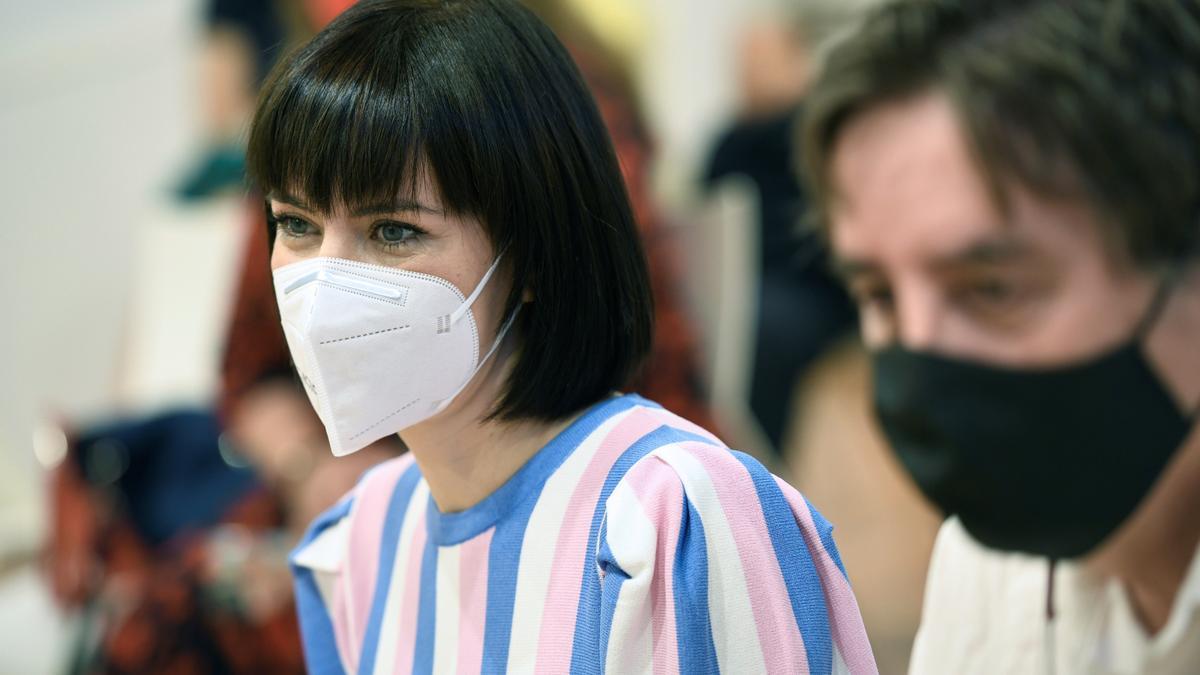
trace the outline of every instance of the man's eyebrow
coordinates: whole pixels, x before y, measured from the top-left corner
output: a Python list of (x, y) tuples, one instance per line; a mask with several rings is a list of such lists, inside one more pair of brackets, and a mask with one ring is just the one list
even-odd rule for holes
[(832, 263), (832, 268), (835, 275), (844, 281), (848, 281), (858, 277), (881, 273), (881, 268), (875, 263), (863, 260), (848, 258), (835, 257)]
[(1009, 237), (979, 241), (966, 246), (957, 251), (942, 255), (933, 260), (931, 266), (936, 268), (957, 267), (968, 265), (998, 265), (1022, 261), (1030, 258), (1033, 254), (1032, 249), (1025, 243)]

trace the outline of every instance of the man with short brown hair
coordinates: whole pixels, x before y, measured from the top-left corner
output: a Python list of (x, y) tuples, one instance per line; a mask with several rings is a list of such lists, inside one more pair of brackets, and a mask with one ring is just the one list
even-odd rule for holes
[(1200, 665), (1200, 314), (1200, 5), (1195, 0), (904, 0), (881, 9), (832, 54), (809, 99), (803, 139), (807, 172), (838, 267), (861, 309), (863, 336), (873, 352), (876, 414), (894, 450), (925, 495), (949, 516), (935, 547), (911, 672), (1195, 673)]

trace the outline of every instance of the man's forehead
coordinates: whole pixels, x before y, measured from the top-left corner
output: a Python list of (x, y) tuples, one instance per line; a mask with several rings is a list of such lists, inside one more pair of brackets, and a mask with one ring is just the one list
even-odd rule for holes
[(988, 232), (977, 232), (958, 241), (940, 240), (925, 240), (905, 251), (867, 247), (834, 249), (834, 266), (841, 276), (852, 277), (867, 273), (884, 273), (889, 267), (906, 266), (917, 266), (929, 272), (950, 271), (966, 267), (996, 267), (1032, 263), (1045, 258), (1047, 253), (1034, 242), (1011, 228)]
[[(849, 121), (834, 148), (831, 165), (835, 191), (829, 210), (830, 237), (836, 256), (844, 262), (874, 261), (878, 264), (944, 264), (947, 260), (983, 263), (1009, 262), (1038, 249), (1076, 245), (1096, 235), (1092, 214), (1081, 205), (1041, 199), (1016, 184), (1005, 189), (1003, 205), (980, 169), (951, 104), (941, 94), (926, 94), (916, 98), (882, 104)], [(1087, 220), (1089, 232), (1066, 235), (1048, 231), (1075, 226)]]

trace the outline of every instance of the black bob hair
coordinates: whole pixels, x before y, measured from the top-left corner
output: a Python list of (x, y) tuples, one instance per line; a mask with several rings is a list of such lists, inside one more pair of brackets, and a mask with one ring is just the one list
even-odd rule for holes
[(303, 47), (280, 62), (264, 84), (250, 133), (248, 156), (249, 177), (264, 194), (293, 194), (325, 214), (342, 205), (352, 208), (414, 196), (422, 171), (427, 171), (446, 211), (478, 217), (512, 277), (505, 315), (521, 304), (523, 289), (531, 289), (535, 299), (523, 306), (514, 326), (520, 346), (506, 389), (491, 415), (501, 419), (560, 420), (624, 387), (645, 358), (652, 340), (653, 309), (645, 257), (613, 145), (596, 106), (571, 57), (546, 26), (514, 0), (364, 0), (346, 11)]

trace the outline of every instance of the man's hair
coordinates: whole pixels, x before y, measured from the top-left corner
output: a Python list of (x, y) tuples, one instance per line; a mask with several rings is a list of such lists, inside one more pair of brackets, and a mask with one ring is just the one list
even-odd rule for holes
[(1195, 253), (1200, 239), (1200, 1), (1189, 0), (901, 0), (876, 9), (853, 36), (835, 47), (807, 100), (800, 141), (803, 152), (801, 169), (815, 194), (815, 219), (822, 224), (838, 194), (829, 169), (838, 137), (851, 119), (874, 106), (932, 92), (944, 94), (955, 108), (976, 160), (1002, 209), (1007, 206), (1006, 187), (1016, 183), (1046, 197), (1085, 198), (1101, 218), (1110, 242), (1141, 265), (1152, 266)]
[(349, 9), (300, 50), (282, 61), (265, 84), (253, 122), (248, 149), (249, 175), (263, 192), (301, 196), (316, 210), (327, 213), (341, 205), (352, 208), (414, 196), (423, 172), (436, 188), (446, 211), (478, 218), (513, 281), (505, 314), (521, 305), (524, 289), (531, 289), (536, 299), (523, 306), (513, 327), (521, 346), (503, 396), (492, 413), (504, 419), (560, 419), (622, 388), (649, 351), (654, 313), (644, 253), (612, 143), (594, 102), (571, 58), (547, 27), (514, 0), (368, 0)]

